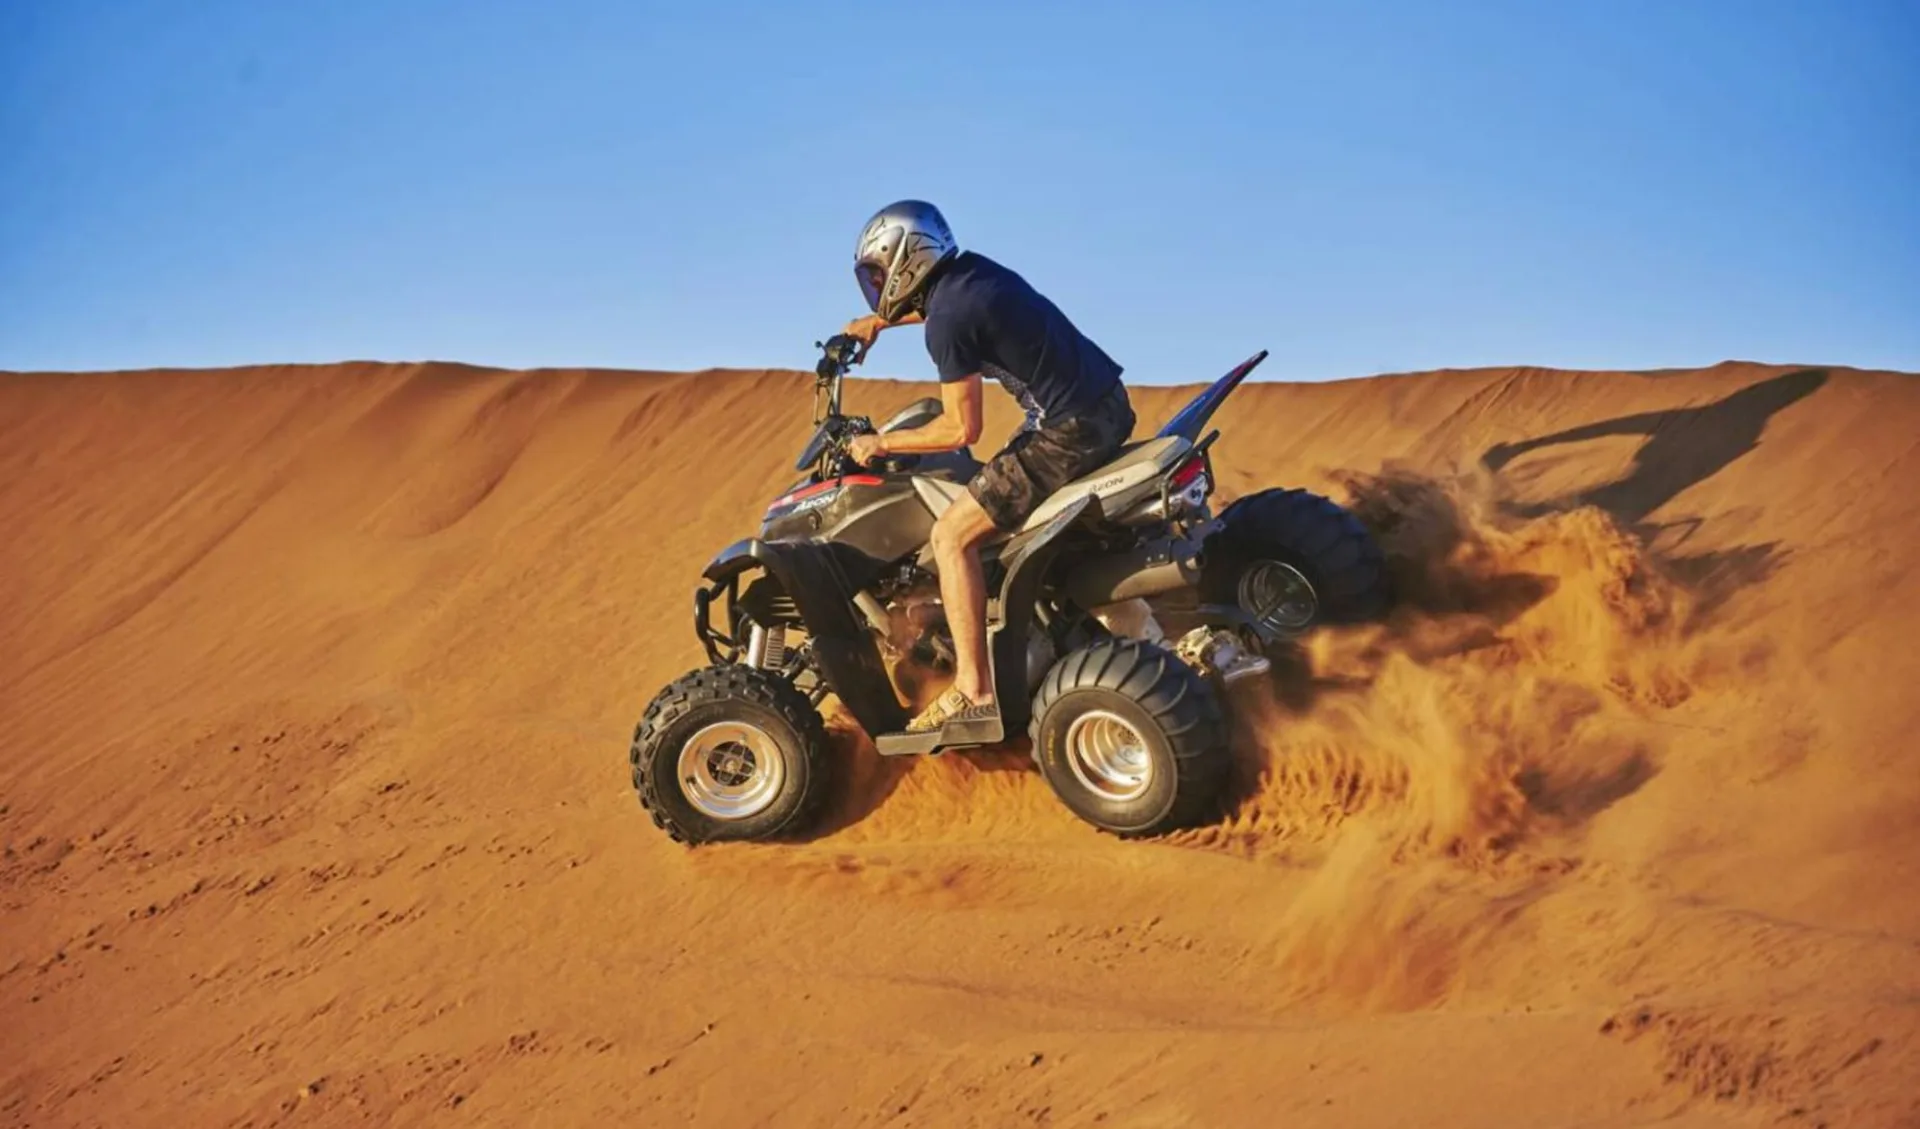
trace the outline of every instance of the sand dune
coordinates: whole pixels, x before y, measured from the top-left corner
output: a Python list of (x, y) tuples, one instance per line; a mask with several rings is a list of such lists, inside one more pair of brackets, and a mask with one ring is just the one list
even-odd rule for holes
[[(1380, 529), (1406, 601), (1390, 623), (1321, 636), (1269, 684), (1238, 689), (1240, 780), (1219, 824), (1152, 843), (1118, 843), (1069, 817), (1014, 748), (977, 756), (885, 764), (838, 718), (851, 784), (823, 835), (802, 844), (681, 849), (653, 829), (627, 783), (626, 740), (649, 696), (701, 658), (689, 627), (691, 581), (713, 549), (751, 530), (807, 432), (808, 381), (789, 372), (662, 374), (354, 364), (213, 371), (0, 376), (0, 717), (0, 1124), (29, 1126), (422, 1124), (899, 1126), (1920, 1125), (1920, 647), (1920, 377), (1744, 364), (1641, 375), (1486, 369), (1241, 389), (1217, 418), (1225, 492), (1296, 483), (1348, 500)], [(854, 407), (885, 412), (909, 389), (873, 380), (850, 392)], [(1145, 389), (1141, 417), (1157, 424), (1187, 393)], [(995, 392), (989, 434), (1013, 421)]]

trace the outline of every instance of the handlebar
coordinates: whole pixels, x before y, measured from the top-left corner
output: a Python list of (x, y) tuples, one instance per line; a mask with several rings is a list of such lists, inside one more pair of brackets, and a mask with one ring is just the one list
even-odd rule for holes
[(855, 337), (845, 334), (836, 334), (824, 342), (815, 342), (816, 347), (823, 350), (823, 356), (816, 366), (816, 374), (822, 381), (831, 380), (842, 376), (862, 359), (860, 353), (863, 344)]
[(816, 379), (814, 421), (818, 428), (815, 437), (796, 465), (796, 469), (814, 468), (820, 477), (829, 477), (842, 472), (851, 463), (846, 454), (847, 440), (856, 435), (874, 431), (872, 423), (864, 417), (846, 417), (841, 412), (841, 381), (848, 371), (862, 359), (863, 345), (859, 339), (847, 334), (836, 334), (824, 342), (814, 343), (823, 353), (815, 368)]
[[(862, 342), (848, 334), (836, 334), (824, 342), (816, 342), (816, 347), (822, 349), (822, 356), (816, 365), (815, 423), (818, 424), (831, 417), (838, 417), (841, 413), (841, 380), (850, 368), (861, 360)], [(822, 411), (821, 393), (826, 393), (826, 403)]]

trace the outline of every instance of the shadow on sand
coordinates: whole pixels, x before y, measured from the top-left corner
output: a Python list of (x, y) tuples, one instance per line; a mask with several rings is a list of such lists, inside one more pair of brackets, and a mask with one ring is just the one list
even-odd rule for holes
[[(1508, 512), (1525, 518), (1589, 505), (1606, 511), (1651, 546), (1661, 534), (1680, 528), (1682, 543), (1705, 522), (1700, 517), (1666, 524), (1650, 521), (1650, 516), (1686, 490), (1710, 478), (1754, 449), (1774, 415), (1818, 391), (1830, 378), (1826, 369), (1804, 369), (1761, 380), (1705, 406), (1623, 416), (1514, 443), (1498, 443), (1485, 452), (1480, 462), (1496, 474), (1520, 456), (1536, 450), (1618, 436), (1646, 436), (1626, 474), (1616, 480), (1544, 502), (1508, 504)], [(1693, 554), (1655, 552), (1670, 575), (1694, 591), (1703, 621), (1737, 591), (1764, 580), (1778, 568), (1782, 556), (1776, 543), (1764, 543)]]

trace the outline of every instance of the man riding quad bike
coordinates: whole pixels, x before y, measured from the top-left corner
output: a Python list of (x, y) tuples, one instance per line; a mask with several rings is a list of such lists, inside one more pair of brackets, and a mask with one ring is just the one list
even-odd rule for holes
[(961, 252), (942, 214), (924, 201), (901, 201), (872, 216), (856, 245), (855, 274), (872, 314), (849, 323), (846, 332), (868, 344), (888, 325), (925, 324), (925, 344), (937, 367), (944, 412), (924, 425), (850, 439), (848, 453), (860, 465), (887, 454), (942, 454), (966, 447), (980, 436), (982, 379), (990, 375), (1004, 385), (1026, 411), (1026, 421), (1010, 443), (969, 480), (965, 491), (935, 519), (930, 541), (953, 645), (955, 674), (951, 687), (908, 723), (908, 732), (926, 732), (958, 722), (993, 720), (999, 714), (984, 641), (986, 593), (977, 546), (991, 535), (1011, 533), (1060, 487), (1112, 459), (1137, 422), (1117, 364), (1020, 276), (977, 252)]
[[(830, 692), (887, 756), (1002, 744), (1027, 729), (1035, 762), (1058, 797), (1083, 820), (1122, 836), (1154, 835), (1203, 820), (1216, 809), (1230, 764), (1221, 685), (1268, 669), (1261, 652), (1314, 626), (1374, 617), (1389, 599), (1380, 551), (1366, 528), (1332, 501), (1300, 490), (1264, 490), (1211, 514), (1213, 433), (1200, 434), (1221, 402), (1267, 354), (1254, 355), (1202, 392), (1148, 439), (1126, 443), (1136, 419), (1112, 361), (1011, 270), (958, 249), (938, 211), (911, 200), (880, 211), (861, 234), (855, 270), (874, 313), (826, 342), (816, 369), (814, 434), (795, 466), (805, 475), (768, 507), (758, 536), (731, 544), (709, 563), (695, 595), (695, 629), (710, 663), (666, 686), (648, 707), (630, 746), (635, 787), (656, 824), (683, 842), (768, 838), (802, 830), (832, 795), (834, 765), (818, 706)], [(884, 326), (925, 322), (944, 397), (917, 401), (879, 427), (841, 412), (841, 382)], [(1027, 407), (1028, 420), (1006, 449), (982, 467), (968, 446), (979, 435), (981, 376), (999, 378)], [(1147, 600), (1183, 592), (1195, 596), (1191, 628), (1170, 648)], [(910, 668), (953, 674), (953, 686), (911, 717), (900, 692)]]

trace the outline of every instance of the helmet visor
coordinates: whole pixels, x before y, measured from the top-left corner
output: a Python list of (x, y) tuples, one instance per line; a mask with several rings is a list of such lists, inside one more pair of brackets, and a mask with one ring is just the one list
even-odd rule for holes
[(877, 312), (884, 279), (884, 272), (876, 265), (869, 263), (861, 263), (855, 265), (855, 274), (863, 295), (870, 309)]

